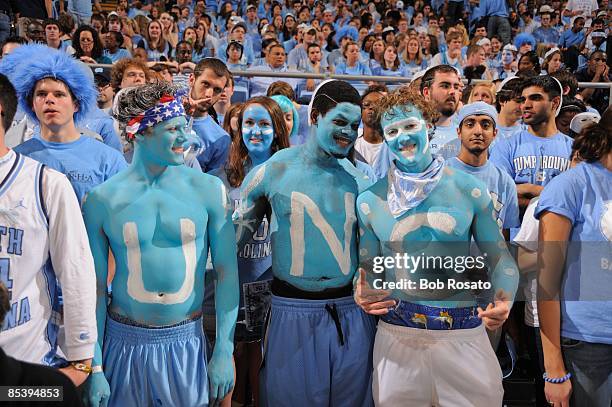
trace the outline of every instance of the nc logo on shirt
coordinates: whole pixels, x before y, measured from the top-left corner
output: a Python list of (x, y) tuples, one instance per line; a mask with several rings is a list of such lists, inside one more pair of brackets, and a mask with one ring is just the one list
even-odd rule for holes
[(604, 202), (603, 214), (600, 221), (600, 228), (602, 233), (608, 241), (612, 241), (612, 201)]

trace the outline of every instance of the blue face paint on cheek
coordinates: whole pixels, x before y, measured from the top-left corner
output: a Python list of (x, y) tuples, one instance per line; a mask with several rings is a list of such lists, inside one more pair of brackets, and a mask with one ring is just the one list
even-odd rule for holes
[(140, 135), (141, 138), (137, 141), (140, 156), (146, 161), (160, 165), (179, 165), (184, 163), (184, 144), (187, 139), (185, 132), (187, 123), (185, 117), (178, 117), (160, 123), (154, 126), (149, 134)]
[(316, 136), (319, 147), (328, 153), (335, 156), (346, 157), (357, 138), (357, 128), (361, 119), (361, 110), (359, 106), (348, 102), (342, 102), (326, 113), (323, 117), (319, 116), (316, 129)]
[(247, 107), (243, 114), (242, 127), (242, 137), (250, 155), (270, 154), (272, 142), (274, 138), (274, 131), (270, 114), (262, 105), (254, 104)]
[(406, 109), (395, 107), (383, 115), (381, 122), (383, 130), (383, 135), (388, 145), (389, 149), (393, 154), (397, 165), (409, 172), (419, 172), (425, 169), (431, 161), (431, 153), (429, 149), (429, 142), (427, 133), (428, 129), (427, 124), (419, 110), (411, 106)]

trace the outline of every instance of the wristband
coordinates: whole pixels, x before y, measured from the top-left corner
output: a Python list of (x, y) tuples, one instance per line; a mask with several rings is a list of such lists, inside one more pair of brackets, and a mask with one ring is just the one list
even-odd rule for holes
[(572, 375), (571, 376), (571, 372), (568, 372), (567, 374), (560, 378), (549, 378), (546, 372), (543, 375), (543, 379), (545, 382), (557, 384), (563, 383), (570, 379)]
[(89, 374), (92, 372), (92, 368), (89, 366), (83, 363), (77, 362), (71, 362), (70, 365), (75, 369), (79, 371), (81, 371), (87, 374)]
[(103, 372), (101, 364), (97, 366), (92, 366), (91, 368), (91, 372), (92, 374), (97, 373), (101, 373)]

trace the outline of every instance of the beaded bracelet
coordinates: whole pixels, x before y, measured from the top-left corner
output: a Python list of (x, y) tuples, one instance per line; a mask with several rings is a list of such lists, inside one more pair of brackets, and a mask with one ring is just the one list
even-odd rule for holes
[(564, 376), (560, 378), (549, 378), (546, 372), (544, 372), (543, 377), (544, 381), (550, 383), (559, 384), (564, 382), (570, 379), (571, 377), (571, 372), (569, 372)]

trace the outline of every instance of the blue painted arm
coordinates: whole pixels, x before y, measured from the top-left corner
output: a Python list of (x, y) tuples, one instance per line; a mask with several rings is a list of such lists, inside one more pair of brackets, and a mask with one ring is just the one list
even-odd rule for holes
[[(368, 282), (369, 284), (374, 277), (379, 278), (384, 278), (384, 275), (377, 274), (375, 276), (372, 269), (372, 263), (375, 256), (381, 256), (380, 243), (372, 228), (369, 220), (370, 210), (369, 205), (364, 198), (364, 194), (370, 194), (369, 190), (357, 198), (357, 214), (359, 229), (359, 263), (360, 267), (364, 268), (368, 277)], [(355, 286), (360, 273), (356, 273), (353, 282)]]
[(510, 307), (514, 299), (518, 286), (519, 276), (518, 267), (509, 252), (496, 220), (496, 216), (490, 196), (486, 193), (484, 193), (475, 200), (475, 214), (472, 226), (472, 232), (475, 240), (482, 253), (487, 253), (487, 260), (489, 265), (489, 269), (493, 271), (491, 275), (491, 280), (492, 286), (496, 293), (496, 297), (503, 296), (504, 299), (508, 301)]
[[(108, 294), (107, 288), (109, 243), (103, 229), (103, 223), (108, 215), (104, 205), (93, 190), (86, 198), (82, 208), (85, 224), (88, 234), (90, 247), (93, 255), (96, 275), (96, 313), (98, 336), (92, 366), (102, 366), (102, 352), (106, 321)], [(110, 396), (110, 387), (103, 372), (91, 374), (85, 384), (85, 390), (83, 394), (85, 404), (91, 406), (105, 406)]]
[(231, 216), (231, 207), (226, 190), (221, 180), (215, 177), (212, 181), (215, 187), (211, 195), (212, 202), (208, 206), (209, 213), (208, 232), (212, 262), (217, 273), (215, 288), (216, 325), (216, 341), (208, 371), (210, 392), (212, 404), (224, 398), (230, 391), (234, 384), (234, 370), (232, 361), (234, 332), (238, 309), (239, 297), (237, 254), (234, 231)]

